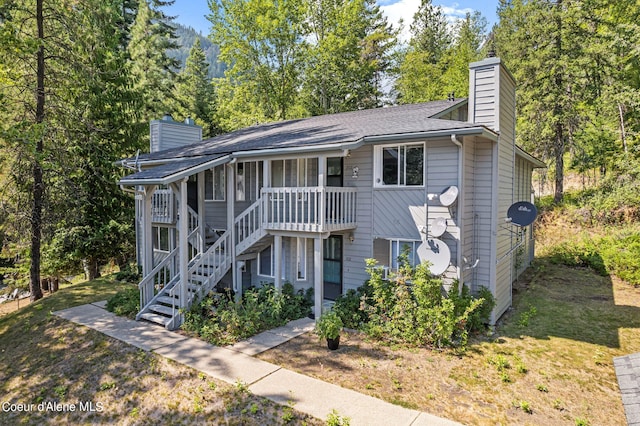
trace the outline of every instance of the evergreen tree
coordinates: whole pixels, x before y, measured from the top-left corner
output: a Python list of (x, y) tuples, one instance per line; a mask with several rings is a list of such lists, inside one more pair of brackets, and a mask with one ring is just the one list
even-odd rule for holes
[(178, 61), (168, 55), (168, 50), (176, 48), (174, 29), (171, 23), (171, 19), (158, 9), (174, 2), (154, 0), (151, 4), (148, 0), (139, 0), (137, 14), (131, 29), (130, 41), (128, 45), (128, 51), (131, 61), (131, 74), (134, 88), (141, 100), (140, 110), (141, 116), (141, 125), (148, 126), (150, 119), (155, 119), (168, 112), (173, 102), (171, 98), (173, 93), (175, 73), (178, 67)]
[(199, 38), (196, 38), (194, 44), (189, 53), (185, 67), (178, 76), (176, 83), (175, 97), (177, 101), (177, 113), (179, 117), (184, 118), (190, 117), (194, 119), (197, 124), (203, 127), (203, 137), (208, 137), (217, 134), (216, 126), (213, 123), (213, 110), (214, 106), (213, 87), (208, 77), (209, 65), (206, 61), (205, 54), (201, 47)]
[(590, 30), (591, 19), (594, 3), (570, 0), (558, 0), (554, 2), (543, 0), (528, 1), (518, 0), (502, 1), (499, 10), (500, 22), (495, 32), (497, 53), (503, 58), (518, 82), (518, 142), (526, 148), (546, 159), (553, 160), (555, 176), (555, 202), (561, 202), (564, 191), (564, 155), (573, 149), (577, 132), (585, 116), (582, 109), (594, 100), (588, 88), (590, 58), (586, 53), (587, 45), (595, 39)]
[(486, 19), (481, 16), (479, 12), (467, 13), (464, 19), (458, 20), (452, 30), (447, 29), (447, 22), (441, 7), (432, 5), (431, 0), (424, 0), (419, 11), (415, 14), (411, 29), (412, 38), (400, 62), (395, 88), (398, 103), (411, 103), (445, 99), (452, 93), (459, 97), (468, 96), (468, 63), (481, 59), (483, 55), (480, 48), (486, 37)]

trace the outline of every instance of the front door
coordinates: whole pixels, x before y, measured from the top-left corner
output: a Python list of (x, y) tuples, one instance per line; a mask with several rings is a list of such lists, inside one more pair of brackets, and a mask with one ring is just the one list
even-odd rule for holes
[(342, 245), (343, 237), (340, 235), (333, 235), (324, 240), (323, 251), (324, 299), (335, 300), (338, 296), (342, 294)]

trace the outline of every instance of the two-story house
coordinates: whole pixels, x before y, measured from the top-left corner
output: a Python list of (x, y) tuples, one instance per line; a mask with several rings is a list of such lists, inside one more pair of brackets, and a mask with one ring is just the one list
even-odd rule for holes
[(366, 281), (365, 259), (374, 258), (389, 271), (397, 267), (397, 256), (407, 248), (411, 262), (430, 261), (433, 274), (441, 275), (449, 286), (457, 280), (473, 289), (488, 287), (498, 301), (491, 319), (495, 321), (511, 304), (511, 284), (533, 258), (533, 235), (531, 227), (517, 227), (507, 222), (507, 208), (515, 202), (532, 200), (531, 172), (534, 168), (546, 166), (515, 145), (515, 81), (498, 57), (470, 64), (470, 99), (456, 99), (335, 114), (257, 125), (201, 141), (201, 129), (188, 122), (179, 124), (168, 117), (151, 122), (151, 152), (121, 162), (136, 171), (119, 182), (124, 189), (136, 193), (136, 222), (138, 257), (144, 277), (140, 284), (142, 310), (137, 317), (158, 322), (173, 330), (182, 323), (178, 308), (189, 306), (195, 298), (220, 285), (233, 289), (238, 296), (248, 287), (272, 281), (278, 289), (286, 280), (298, 288), (314, 287), (315, 317), (320, 315), (323, 303)]

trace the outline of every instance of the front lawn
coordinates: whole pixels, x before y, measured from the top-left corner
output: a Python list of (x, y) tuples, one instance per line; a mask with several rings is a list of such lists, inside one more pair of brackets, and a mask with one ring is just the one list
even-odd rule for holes
[[(52, 315), (52, 311), (106, 299), (114, 294), (131, 286), (107, 278), (70, 286), (15, 312), (0, 318), (0, 403), (8, 403), (7, 410), (0, 410), (0, 424), (232, 424), (253, 425), (276, 424), (296, 424), (318, 425), (323, 423), (300, 413), (291, 406), (281, 406), (270, 401), (250, 394), (244, 384), (230, 385), (154, 354), (140, 350), (85, 327), (80, 326)], [(22, 412), (11, 409), (11, 404), (33, 405), (34, 411)], [(68, 409), (62, 412), (52, 411), (57, 404)], [(40, 403), (49, 411), (38, 409)], [(76, 411), (67, 411), (73, 405)]]
[(502, 319), (492, 336), (471, 336), (466, 352), (381, 345), (358, 333), (342, 333), (340, 350), (330, 351), (312, 334), (304, 335), (258, 356), (265, 360), (299, 372), (398, 404), (468, 424), (480, 425), (513, 424), (592, 424), (625, 424), (625, 417), (612, 361), (613, 357), (640, 351), (640, 290), (615, 278), (600, 275), (587, 268), (573, 268), (541, 259), (514, 288), (514, 308)]

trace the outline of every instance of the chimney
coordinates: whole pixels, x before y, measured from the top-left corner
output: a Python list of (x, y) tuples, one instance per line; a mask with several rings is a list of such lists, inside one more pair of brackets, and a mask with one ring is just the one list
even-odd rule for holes
[(499, 57), (490, 57), (480, 61), (469, 64), (470, 73), (469, 84), (469, 122), (483, 125), (500, 133), (502, 139), (506, 138), (512, 143), (515, 139), (515, 80)]
[(167, 113), (159, 120), (153, 120), (150, 124), (150, 152), (156, 152), (171, 148), (183, 146), (199, 142), (202, 140), (202, 128), (196, 124), (192, 118), (187, 118), (184, 123), (176, 121)]

